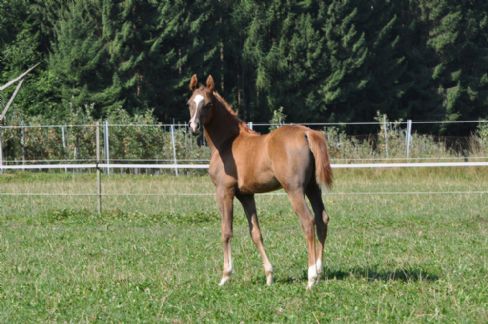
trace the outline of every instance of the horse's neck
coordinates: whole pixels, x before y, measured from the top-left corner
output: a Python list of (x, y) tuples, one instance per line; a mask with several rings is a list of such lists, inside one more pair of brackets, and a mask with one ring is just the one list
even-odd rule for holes
[(214, 114), (210, 123), (205, 126), (205, 137), (208, 144), (212, 151), (217, 150), (222, 151), (226, 146), (228, 144), (240, 134), (240, 120), (226, 108), (223, 103), (216, 99)]

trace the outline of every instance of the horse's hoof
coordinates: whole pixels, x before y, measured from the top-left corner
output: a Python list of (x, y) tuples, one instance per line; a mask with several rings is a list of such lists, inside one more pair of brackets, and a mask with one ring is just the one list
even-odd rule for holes
[(307, 291), (312, 290), (313, 286), (315, 286), (319, 281), (319, 277), (312, 277), (314, 278), (309, 278), (307, 284), (306, 289)]
[(315, 282), (308, 282), (306, 288), (307, 291), (311, 291), (313, 287), (315, 284)]
[(266, 275), (266, 284), (267, 286), (271, 286), (273, 282), (273, 278), (272, 273), (270, 273)]
[(220, 286), (222, 286), (226, 284), (230, 279), (230, 277), (223, 277), (220, 282), (219, 285)]

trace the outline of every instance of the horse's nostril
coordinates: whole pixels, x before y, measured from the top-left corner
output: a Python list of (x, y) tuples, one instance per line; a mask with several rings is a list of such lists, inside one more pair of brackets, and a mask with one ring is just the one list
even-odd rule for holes
[(193, 121), (189, 123), (189, 127), (193, 133), (197, 133), (198, 132), (200, 128), (200, 124), (196, 122)]

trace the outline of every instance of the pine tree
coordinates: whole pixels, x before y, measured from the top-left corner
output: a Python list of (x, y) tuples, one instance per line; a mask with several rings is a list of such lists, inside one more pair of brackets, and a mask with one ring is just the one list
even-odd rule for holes
[[(5, 0), (0, 3), (0, 80), (6, 80), (36, 63), (42, 63), (30, 76), (17, 97), (14, 108), (28, 115), (42, 115), (60, 119), (71, 109), (94, 103), (96, 117), (106, 115), (111, 109), (124, 109), (130, 113), (152, 110), (161, 121), (186, 120), (187, 81), (196, 72), (202, 80), (211, 73), (217, 81), (217, 88), (235, 107), (244, 119), (259, 121), (269, 120), (273, 111), (282, 107), (289, 121), (355, 121), (372, 120), (378, 110), (392, 118), (411, 118), (417, 120), (452, 120), (488, 118), (488, 73), (484, 67), (488, 66), (488, 2), (479, 0), (466, 1), (444, 0), (397, 1), (385, 0), (334, 0), (328, 1), (300, 0), (242, 0), (238, 1), (224, 0), (161, 1), (151, 0), (72, 0)], [(444, 128), (445, 133), (468, 133), (470, 128)]]
[[(248, 106), (252, 106), (250, 114), (254, 120), (268, 120), (273, 110), (279, 108), (281, 104), (278, 93), (283, 89), (282, 79), (278, 77), (285, 71), (286, 67), (282, 52), (280, 52), (279, 46), (283, 22), (285, 18), (285, 13), (290, 10), (289, 3), (283, 4), (279, 1), (273, 0), (259, 3), (246, 3), (247, 26), (245, 27), (248, 31), (243, 47), (243, 58), (247, 73), (246, 78), (253, 87), (248, 87), (246, 97), (248, 101)], [(293, 104), (289, 103), (286, 106)]]
[(358, 6), (351, 0), (345, 1), (332, 1), (328, 7), (323, 28), (327, 50), (326, 60), (329, 70), (321, 87), (321, 92), (324, 103), (330, 114), (330, 120), (345, 121), (352, 121), (365, 120), (364, 106), (361, 101), (361, 93), (370, 82), (366, 68), (366, 64), (369, 53), (365, 32), (358, 27), (360, 23), (359, 18)]
[(322, 3), (305, 3), (287, 2), (283, 4), (279, 1), (270, 1), (266, 3), (254, 4), (246, 3), (245, 7), (248, 26), (243, 29), (250, 30), (243, 45), (243, 63), (244, 69), (243, 74), (252, 86), (245, 88), (245, 93), (248, 100), (248, 105), (257, 107), (250, 114), (256, 119), (266, 120), (270, 118), (273, 111), (281, 107), (291, 119), (300, 121), (317, 119), (323, 106), (320, 99), (319, 86), (325, 73), (323, 63), (323, 37), (320, 28), (325, 7)]
[(108, 53), (102, 37), (103, 29), (101, 23), (102, 8), (97, 1), (76, 1), (68, 4), (60, 13), (59, 21), (55, 27), (55, 38), (52, 44), (52, 52), (49, 58), (49, 71), (56, 76), (56, 95), (61, 102), (64, 109), (74, 108), (78, 109), (86, 105), (93, 104), (98, 115), (103, 114), (102, 110), (112, 107), (120, 107), (123, 103), (118, 95), (121, 91), (120, 82), (113, 75), (108, 60)]
[(408, 113), (401, 105), (401, 100), (409, 86), (408, 81), (404, 80), (404, 75), (407, 69), (405, 53), (405, 49), (401, 45), (405, 33), (400, 21), (398, 12), (401, 3), (384, 0), (358, 2), (358, 9), (361, 14), (361, 29), (365, 34), (369, 54), (365, 63), (367, 74), (366, 79), (367, 83), (361, 94), (362, 120), (373, 120), (377, 111), (385, 113), (392, 119), (409, 118)]
[[(159, 90), (157, 94), (158, 102), (155, 113), (161, 118), (167, 120), (174, 118), (181, 120), (187, 119), (186, 101), (188, 97), (187, 83), (191, 75), (195, 73), (202, 79), (209, 74), (213, 75), (216, 80), (222, 81), (224, 77), (224, 62), (222, 57), (224, 45), (223, 30), (228, 27), (223, 19), (229, 19), (225, 12), (228, 2), (215, 0), (211, 1), (199, 0), (189, 2), (180, 0), (172, 2), (161, 2), (158, 8), (159, 20), (157, 31), (158, 36), (154, 38), (151, 48), (151, 55), (153, 62), (159, 59), (159, 64), (155, 64), (157, 73), (154, 78)], [(217, 83), (222, 89), (222, 82)], [(164, 81), (161, 81), (161, 76), (164, 76)]]
[[(436, 65), (431, 76), (438, 86), (438, 92), (443, 99), (442, 105), (444, 110), (446, 120), (472, 120), (483, 114), (488, 106), (487, 97), (487, 70), (479, 67), (488, 65), (488, 44), (487, 40), (488, 24), (488, 5), (482, 1), (471, 1), (461, 2), (450, 0), (437, 0), (423, 2), (421, 8), (430, 25), (428, 44), (436, 54)], [(471, 129), (469, 124), (449, 130), (449, 132), (466, 133)]]
[[(46, 52), (41, 51), (42, 34), (32, 9), (34, 4), (29, 1), (2, 1), (0, 7), (0, 80), (7, 80), (37, 63), (42, 64), (29, 74), (28, 81), (23, 84), (22, 88), (15, 100), (15, 104), (10, 111), (17, 109), (17, 113), (30, 115), (43, 113), (51, 115), (52, 101), (48, 73), (44, 70), (44, 66)], [(6, 95), (14, 89), (9, 89), (2, 95)]]
[(154, 30), (157, 16), (156, 2), (147, 0), (139, 1), (125, 0), (114, 5), (111, 1), (103, 0), (103, 10), (104, 24), (103, 35), (109, 44), (108, 49), (110, 57), (109, 61), (113, 69), (113, 84), (119, 84), (122, 89), (122, 99), (125, 109), (132, 112), (149, 107), (152, 89), (150, 84), (151, 80), (145, 77), (153, 68), (148, 59), (151, 43), (150, 37)]
[(150, 41), (150, 45), (148, 55), (148, 61), (152, 68), (148, 70), (146, 76), (150, 81), (153, 87), (151, 102), (154, 104), (155, 112), (159, 119), (169, 121), (176, 119), (181, 120), (186, 117), (187, 111), (183, 109), (185, 99), (183, 94), (187, 94), (185, 80), (190, 77), (184, 74), (183, 69), (188, 65), (188, 59), (186, 54), (183, 49), (187, 45), (185, 42), (192, 42), (191, 36), (185, 39), (186, 27), (188, 23), (188, 2), (181, 0), (159, 3), (157, 7), (157, 20), (155, 26), (154, 34)]
[[(427, 44), (429, 36), (429, 25), (423, 17), (422, 11), (417, 1), (413, 0), (408, 2), (400, 2), (398, 9), (399, 20), (402, 26), (404, 26), (401, 42), (401, 51), (405, 53), (406, 65), (406, 70), (401, 80), (408, 85), (402, 98), (398, 110), (404, 115), (400, 117), (421, 121), (430, 120), (442, 120), (444, 116), (442, 105), (442, 98), (438, 95), (436, 86), (432, 76), (432, 71), (436, 64), (434, 51)], [(432, 130), (432, 124), (424, 130)]]

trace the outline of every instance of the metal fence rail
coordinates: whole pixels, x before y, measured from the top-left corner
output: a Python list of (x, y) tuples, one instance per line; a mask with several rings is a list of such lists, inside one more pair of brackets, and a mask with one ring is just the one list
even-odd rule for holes
[[(0, 174), (6, 171), (67, 170), (88, 170), (97, 172), (96, 193), (67, 194), (63, 193), (12, 193), (0, 192), (0, 196), (67, 196), (71, 195), (96, 196), (98, 213), (102, 212), (102, 198), (108, 196), (129, 196), (135, 194), (107, 194), (102, 191), (102, 172), (107, 175), (116, 170), (162, 170), (169, 170), (176, 175), (180, 175), (180, 170), (208, 170), (209, 148), (195, 145), (195, 138), (188, 133), (184, 124), (149, 124), (113, 125), (105, 122), (88, 125), (52, 125), (0, 126)], [(488, 167), (488, 153), (469, 156), (436, 156), (431, 153), (427, 156), (416, 154), (413, 149), (416, 140), (422, 145), (421, 138), (413, 137), (412, 130), (416, 124), (443, 123), (448, 122), (388, 122), (349, 123), (304, 123), (311, 126), (325, 128), (348, 125), (381, 125), (384, 131), (376, 134), (383, 145), (381, 153), (374, 156), (362, 156), (357, 152), (357, 156), (333, 157), (332, 169), (343, 169), (442, 168), (449, 167)], [(59, 158), (44, 159), (40, 156), (27, 157), (26, 147), (29, 143), (30, 132), (34, 132), (33, 136), (37, 140), (44, 140), (52, 146), (51, 151), (58, 149)], [(488, 192), (483, 190), (474, 191), (414, 192), (372, 192), (330, 193), (334, 195), (391, 195), (398, 194), (421, 195), (448, 194), (479, 194), (484, 195)], [(141, 139), (126, 137), (121, 140), (115, 136), (125, 136), (129, 129), (136, 130), (143, 128), (150, 131), (148, 138), (144, 138), (144, 132), (134, 134)], [(328, 138), (332, 150), (340, 150), (344, 139)], [(123, 156), (120, 150), (130, 145), (138, 152)], [(249, 123), (249, 127), (268, 127), (276, 125), (256, 123)], [(8, 146), (2, 141), (4, 133), (10, 130)], [(10, 158), (4, 159), (3, 149), (7, 148)], [(199, 151), (194, 156), (188, 156), (188, 150)], [(465, 121), (461, 123), (486, 123), (486, 121)], [(347, 145), (353, 144), (358, 146), (362, 143), (353, 141)], [(156, 146), (147, 140), (157, 141)], [(171, 194), (160, 193), (155, 195), (162, 196)], [(144, 144), (150, 148), (144, 152)], [(135, 141), (128, 144), (129, 139)], [(397, 125), (403, 125), (400, 130)], [(82, 147), (82, 141), (86, 146)]]
[[(112, 163), (128, 162), (143, 163), (150, 161), (160, 164), (177, 164), (196, 161), (208, 161), (209, 151), (202, 138), (199, 144), (187, 130), (187, 124), (111, 124), (104, 120), (96, 131), (96, 124), (65, 125), (14, 125), (0, 126), (0, 166), (5, 165), (29, 164), (52, 163), (94, 162), (95, 158), (95, 131), (100, 133), (100, 153), (103, 161), (108, 165), (106, 171), (110, 173)], [(435, 162), (440, 159), (446, 159), (445, 143), (440, 139), (436, 139), (437, 148), (433, 145), (434, 138), (426, 140), (425, 135), (415, 133), (415, 126), (437, 124), (468, 124), (487, 125), (488, 121), (422, 121), (390, 122), (385, 120), (381, 122), (323, 123), (302, 123), (306, 125), (326, 130), (329, 134), (329, 143), (332, 149), (332, 161), (355, 161), (406, 160), (428, 160)], [(376, 125), (381, 128), (374, 134), (348, 136), (336, 127), (351, 126)], [(475, 155), (449, 156), (451, 160), (462, 159), (469, 160), (487, 158), (488, 152)], [(249, 127), (266, 131), (279, 125), (264, 123), (255, 123), (249, 122)], [(467, 138), (459, 138), (466, 150), (472, 145)], [(174, 168), (175, 175), (179, 168)]]
[[(208, 169), (209, 165), (207, 164), (151, 164), (136, 164), (138, 163), (128, 164), (87, 163), (85, 164), (42, 164), (20, 165), (6, 165), (0, 166), (0, 170), (42, 170), (65, 169), (105, 169), (109, 168), (114, 169)], [(488, 166), (488, 162), (418, 162), (394, 163), (375, 163), (331, 164), (331, 168), (342, 169), (380, 168), (413, 168), (436, 167), (483, 167)]]

